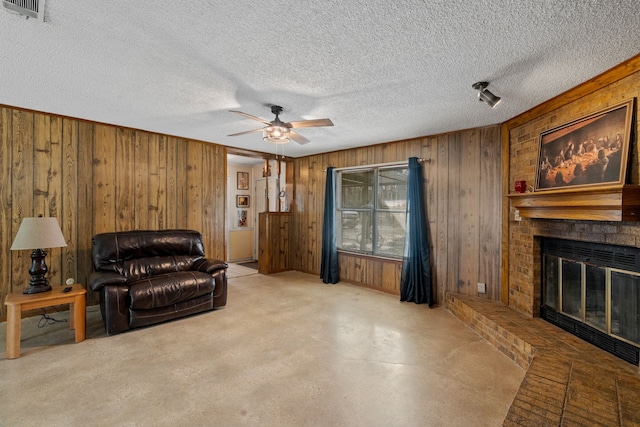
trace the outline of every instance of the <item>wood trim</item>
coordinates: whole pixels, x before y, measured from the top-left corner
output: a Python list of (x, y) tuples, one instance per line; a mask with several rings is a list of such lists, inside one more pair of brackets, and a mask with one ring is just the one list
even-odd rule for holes
[(347, 256), (351, 256), (356, 257), (362, 259), (367, 259), (371, 260), (387, 262), (392, 263), (396, 263), (399, 265), (401, 265), (403, 261), (402, 259), (391, 258), (387, 257), (379, 256), (363, 253), (348, 251), (339, 249), (336, 251), (340, 254)]

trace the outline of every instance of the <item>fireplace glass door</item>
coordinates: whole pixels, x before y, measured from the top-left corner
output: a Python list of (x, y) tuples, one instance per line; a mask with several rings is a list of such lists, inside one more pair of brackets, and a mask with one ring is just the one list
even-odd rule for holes
[(611, 333), (633, 343), (640, 344), (640, 275), (617, 271), (611, 271)]
[[(544, 294), (543, 301), (546, 306), (606, 333), (640, 346), (640, 274), (616, 270), (591, 265), (550, 255), (544, 255)], [(610, 310), (607, 309), (607, 300), (611, 301)]]
[(636, 248), (604, 246), (585, 242), (566, 242), (559, 239), (544, 239), (542, 247), (542, 280), (541, 317), (600, 347), (636, 364), (640, 358), (640, 267), (640, 250)]

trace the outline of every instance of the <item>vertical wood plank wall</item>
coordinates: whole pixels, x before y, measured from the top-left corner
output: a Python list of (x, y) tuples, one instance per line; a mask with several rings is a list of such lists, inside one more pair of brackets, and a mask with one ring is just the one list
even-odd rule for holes
[(290, 262), (292, 251), (291, 245), (292, 215), (290, 212), (261, 212), (259, 215), (259, 242), (258, 271), (262, 274), (269, 274), (291, 270)]
[[(0, 300), (4, 301), (6, 294), (23, 289), (29, 281), (30, 251), (9, 251), (23, 217), (42, 215), (57, 217), (68, 246), (49, 250), (47, 256), (48, 276), (52, 286), (61, 285), (67, 277), (85, 285), (92, 270), (91, 255), (91, 236), (100, 232), (142, 229), (191, 228), (202, 232), (207, 256), (225, 260), (225, 235), (226, 149), (222, 146), (135, 130), (8, 107), (0, 106), (0, 279)], [(6, 318), (6, 308), (3, 303), (0, 307), (0, 318)], [(95, 301), (95, 295), (90, 295), (90, 301)]]
[[(442, 301), (445, 290), (477, 296), (477, 281), (487, 284), (487, 299), (500, 300), (501, 194), (501, 131), (499, 125), (487, 127), (306, 157), (294, 160), (295, 205), (291, 263), (296, 270), (319, 274), (326, 169), (330, 166), (338, 168), (401, 161), (413, 156), (428, 159), (423, 165), (428, 222), (431, 236), (433, 279), (437, 301)], [(400, 263), (376, 258), (341, 254), (339, 258), (341, 279), (399, 295)]]

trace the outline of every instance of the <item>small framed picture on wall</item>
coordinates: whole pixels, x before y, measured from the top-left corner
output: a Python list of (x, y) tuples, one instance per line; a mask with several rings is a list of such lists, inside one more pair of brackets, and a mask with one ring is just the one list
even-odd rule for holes
[(237, 199), (236, 203), (237, 207), (248, 207), (250, 206), (249, 202), (250, 196), (246, 195), (239, 195), (235, 198)]
[(237, 172), (237, 189), (242, 190), (248, 190), (249, 188), (249, 173), (247, 172)]
[(237, 211), (238, 213), (238, 227), (246, 227), (248, 226), (247, 219), (247, 210), (242, 210), (242, 209)]

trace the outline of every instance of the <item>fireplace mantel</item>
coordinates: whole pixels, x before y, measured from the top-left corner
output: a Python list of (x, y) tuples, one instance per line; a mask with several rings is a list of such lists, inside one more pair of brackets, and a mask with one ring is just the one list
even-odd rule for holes
[(614, 187), (605, 187), (581, 190), (552, 190), (536, 192), (508, 194), (512, 207), (518, 210), (521, 217), (530, 218), (605, 221), (640, 221), (640, 185), (625, 185)]

